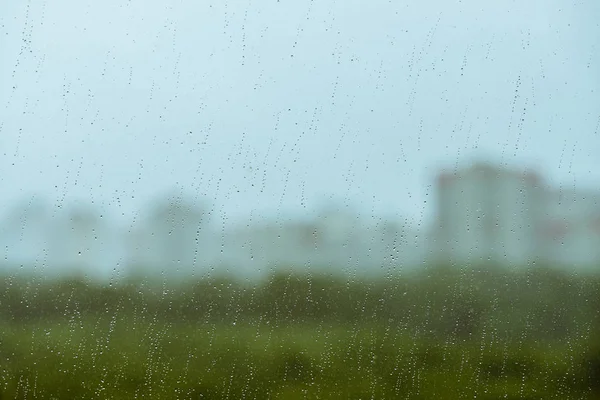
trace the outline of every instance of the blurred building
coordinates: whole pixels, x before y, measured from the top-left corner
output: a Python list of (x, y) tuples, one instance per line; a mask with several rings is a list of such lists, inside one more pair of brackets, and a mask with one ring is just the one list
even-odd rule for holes
[(544, 250), (545, 260), (548, 264), (567, 265), (583, 268), (590, 267), (600, 268), (600, 192), (570, 189), (554, 189), (547, 192), (546, 201), (546, 217), (540, 229), (540, 234), (544, 240), (545, 246)]
[(249, 223), (238, 226), (224, 232), (223, 237), (223, 247), (218, 258), (220, 263), (228, 266), (249, 275), (261, 275), (277, 268), (285, 268), (292, 267), (298, 269), (319, 263), (319, 253), (322, 249), (321, 240), (321, 233), (311, 221), (262, 221), (255, 223)]
[(51, 212), (44, 202), (34, 197), (30, 199), (24, 199), (9, 210), (0, 223), (0, 258), (6, 267), (31, 267), (43, 269), (47, 266), (49, 245), (48, 240), (50, 233), (48, 229), (51, 218)]
[(431, 256), (435, 262), (476, 264), (483, 262), (493, 262), (504, 265), (525, 266), (538, 262), (568, 268), (599, 268), (600, 261), (600, 193), (587, 191), (583, 189), (559, 190), (547, 187), (536, 172), (511, 169), (485, 163), (476, 163), (468, 167), (451, 172), (442, 172), (437, 177), (437, 207), (436, 220), (431, 242)]
[(381, 275), (404, 265), (415, 265), (421, 261), (425, 248), (419, 243), (420, 235), (406, 226), (392, 221), (367, 219), (352, 211), (333, 208), (326, 208), (317, 213), (313, 218), (297, 219), (282, 221), (264, 221), (260, 223), (247, 223), (232, 230), (224, 233), (221, 259), (219, 264), (234, 266), (237, 271), (250, 275), (262, 275), (277, 269), (292, 269), (296, 271), (310, 271), (318, 273), (328, 273), (352, 275)]
[(129, 252), (127, 263), (138, 273), (158, 276), (162, 274), (171, 278), (184, 278), (190, 275), (197, 268), (205, 267), (208, 262), (208, 252), (214, 251), (215, 244), (211, 234), (207, 230), (208, 216), (203, 207), (198, 206), (183, 198), (174, 198), (158, 201), (145, 217), (134, 225), (127, 237)]
[(536, 260), (542, 255), (543, 244), (538, 233), (538, 227), (544, 217), (544, 192), (540, 178), (536, 173), (529, 171), (520, 171), (499, 167), (484, 163), (476, 163), (466, 168), (451, 172), (439, 173), (437, 180), (437, 216), (432, 253), (437, 261), (448, 262), (475, 263), (488, 261), (514, 265), (525, 265)]
[(115, 224), (106, 220), (99, 211), (89, 205), (73, 205), (66, 209), (57, 211), (47, 226), (48, 235), (47, 239), (49, 250), (48, 260), (49, 272), (56, 274), (77, 274), (99, 279), (108, 279), (112, 276), (123, 273), (126, 249), (122, 240), (121, 232)]

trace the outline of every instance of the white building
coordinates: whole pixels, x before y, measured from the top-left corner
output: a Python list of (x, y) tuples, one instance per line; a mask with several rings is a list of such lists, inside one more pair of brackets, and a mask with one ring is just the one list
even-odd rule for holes
[(539, 176), (531, 171), (517, 171), (505, 168), (500, 168), (483, 163), (477, 163), (469, 167), (453, 172), (442, 173), (438, 176), (437, 187), (437, 222), (435, 228), (433, 255), (436, 261), (468, 263), (495, 262), (512, 265), (526, 265), (539, 258), (542, 244), (537, 234), (537, 227), (543, 215), (543, 190)]
[(27, 274), (55, 277), (67, 274), (85, 275), (95, 278), (106, 279), (113, 275), (116, 269), (122, 269), (125, 249), (120, 238), (120, 232), (90, 206), (70, 204), (67, 209), (48, 205), (36, 197), (20, 201), (8, 211), (0, 224), (0, 255), (3, 267)]
[(28, 269), (33, 268), (40, 270), (47, 267), (48, 259), (48, 239), (49, 235), (48, 226), (51, 216), (49, 208), (40, 200), (34, 197), (30, 199), (25, 199), (9, 210), (0, 223), (0, 258), (6, 267), (23, 267)]
[(314, 218), (283, 221), (268, 221), (262, 224), (250, 223), (224, 233), (220, 264), (250, 276), (261, 276), (272, 272), (276, 269), (288, 269), (298, 272), (330, 273), (346, 275), (363, 275), (374, 276), (386, 274), (408, 266), (414, 266), (422, 261), (425, 248), (421, 243), (423, 238), (404, 224), (381, 220), (373, 221), (350, 211), (330, 208), (317, 213)]
[(454, 172), (441, 172), (437, 178), (437, 211), (431, 253), (435, 262), (473, 264), (492, 261), (499, 264), (517, 266), (528, 266), (534, 261), (575, 271), (597, 271), (600, 267), (600, 192), (588, 192), (584, 189), (559, 190), (545, 187), (536, 173), (503, 168), (483, 163), (477, 163)]
[(185, 278), (207, 267), (209, 260), (209, 253), (216, 251), (214, 240), (209, 240), (214, 234), (207, 232), (208, 216), (203, 209), (183, 199), (173, 199), (160, 202), (146, 215), (144, 219), (135, 224), (127, 237), (127, 244), (129, 251), (127, 263), (137, 274), (157, 276), (163, 275), (169, 278)]
[(56, 212), (47, 227), (48, 257), (49, 272), (53, 274), (81, 274), (92, 278), (107, 280), (113, 277), (123, 276), (126, 252), (121, 233), (114, 224), (110, 222), (90, 206), (84, 206), (72, 205), (69, 209)]
[(543, 236), (545, 242), (544, 255), (547, 263), (561, 266), (577, 270), (583, 270), (593, 268), (600, 269), (600, 192), (587, 192), (583, 190), (565, 189), (547, 191), (546, 216), (539, 233)]

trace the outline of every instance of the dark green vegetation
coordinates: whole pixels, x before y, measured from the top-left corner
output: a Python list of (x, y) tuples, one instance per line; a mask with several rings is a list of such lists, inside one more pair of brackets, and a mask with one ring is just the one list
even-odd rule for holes
[(266, 283), (250, 284), (224, 278), (206, 278), (178, 286), (145, 282), (101, 286), (74, 279), (60, 282), (6, 277), (0, 290), (0, 398), (121, 398), (288, 399), (311, 398), (510, 399), (600, 399), (600, 278), (573, 276), (546, 269), (509, 273), (486, 269), (435, 268), (417, 275), (392, 277), (381, 281), (360, 281), (324, 276), (273, 275)]

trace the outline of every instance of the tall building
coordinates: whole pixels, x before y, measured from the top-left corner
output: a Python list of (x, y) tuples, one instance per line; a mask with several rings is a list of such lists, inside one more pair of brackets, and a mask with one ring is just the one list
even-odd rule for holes
[(51, 218), (50, 210), (42, 200), (33, 197), (29, 199), (23, 199), (10, 209), (0, 222), (0, 262), (6, 267), (15, 267), (19, 266), (39, 268), (46, 267), (48, 260), (48, 238), (50, 233), (47, 228)]
[(543, 215), (544, 196), (540, 178), (536, 173), (529, 171), (519, 171), (498, 167), (484, 163), (475, 163), (469, 167), (452, 172), (440, 173), (437, 180), (437, 222), (435, 227), (433, 255), (438, 262), (480, 263), (489, 261), (513, 265), (525, 265), (538, 259), (543, 248), (537, 230)]
[(548, 191), (547, 195), (545, 219), (540, 231), (545, 243), (544, 253), (546, 262), (550, 264), (574, 267), (580, 270), (591, 267), (600, 268), (600, 193), (591, 191), (571, 189), (554, 189)]
[(154, 275), (159, 276), (164, 273), (168, 277), (177, 279), (186, 277), (200, 269), (206, 267), (207, 261), (207, 251), (214, 247), (214, 241), (209, 241), (209, 235), (206, 229), (208, 221), (208, 216), (203, 207), (195, 204), (183, 198), (174, 198), (161, 200), (152, 208), (148, 214), (133, 227), (131, 232), (128, 236), (129, 255), (128, 262), (137, 273)]
[(73, 273), (80, 274), (99, 279), (108, 279), (116, 273), (122, 275), (126, 249), (123, 245), (120, 232), (112, 223), (108, 221), (90, 205), (73, 205), (67, 209), (56, 213), (53, 219), (48, 225), (47, 231), (49, 234), (47, 238), (49, 250), (49, 269), (56, 274)]

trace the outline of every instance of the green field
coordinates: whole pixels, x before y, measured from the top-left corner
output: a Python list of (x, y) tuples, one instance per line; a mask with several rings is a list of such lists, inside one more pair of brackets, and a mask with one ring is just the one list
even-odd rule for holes
[(419, 277), (390, 279), (379, 282), (350, 281), (331, 277), (276, 276), (261, 284), (238, 283), (225, 279), (206, 279), (178, 287), (131, 283), (114, 287), (95, 285), (81, 281), (51, 282), (6, 278), (1, 294), (0, 391), (2, 399), (45, 398), (70, 399), (110, 398), (297, 399), (303, 398), (368, 399), (381, 398), (422, 399), (600, 399), (600, 337), (598, 279), (569, 277), (541, 271), (521, 275), (451, 274), (439, 271)]

